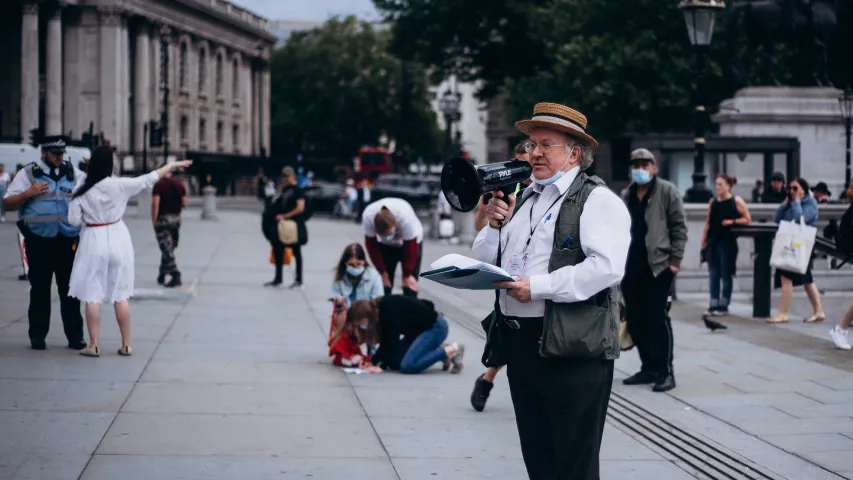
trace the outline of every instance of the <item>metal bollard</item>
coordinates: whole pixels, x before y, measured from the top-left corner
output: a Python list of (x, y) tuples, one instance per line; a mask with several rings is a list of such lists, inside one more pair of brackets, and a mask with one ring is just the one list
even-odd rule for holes
[(209, 185), (203, 188), (203, 202), (201, 218), (204, 220), (217, 220), (216, 209), (216, 187)]

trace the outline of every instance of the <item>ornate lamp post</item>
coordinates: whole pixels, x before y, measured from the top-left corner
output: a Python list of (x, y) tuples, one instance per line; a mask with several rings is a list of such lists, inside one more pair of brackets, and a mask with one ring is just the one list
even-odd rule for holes
[(461, 119), (460, 105), (461, 103), (461, 93), (453, 92), (449, 87), (442, 96), (439, 101), (439, 109), (444, 117), (446, 127), (445, 132), (445, 160), (453, 154), (452, 149), (452, 132), (453, 124)]
[(709, 47), (713, 36), (716, 14), (726, 7), (722, 1), (714, 0), (685, 0), (678, 4), (678, 8), (683, 12), (687, 28), (689, 40), (696, 53), (696, 71), (697, 87), (694, 93), (695, 114), (694, 119), (694, 172), (692, 176), (693, 185), (687, 190), (686, 202), (704, 203), (712, 199), (712, 194), (705, 183), (706, 176), (704, 172), (705, 132), (708, 116), (705, 106), (705, 100), (704, 91), (706, 78)]
[(843, 94), (839, 99), (841, 112), (845, 122), (846, 145), (845, 162), (845, 191), (850, 188), (851, 184), (851, 120), (853, 117), (853, 94), (849, 85), (848, 85)]

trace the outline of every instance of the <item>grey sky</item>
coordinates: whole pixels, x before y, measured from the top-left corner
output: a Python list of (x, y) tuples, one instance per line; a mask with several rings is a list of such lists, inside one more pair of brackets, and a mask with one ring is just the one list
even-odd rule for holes
[(371, 0), (229, 0), (233, 3), (244, 7), (271, 20), (291, 20), (314, 21), (324, 21), (330, 17), (336, 15), (340, 16), (355, 15), (366, 20), (374, 20), (379, 18)]

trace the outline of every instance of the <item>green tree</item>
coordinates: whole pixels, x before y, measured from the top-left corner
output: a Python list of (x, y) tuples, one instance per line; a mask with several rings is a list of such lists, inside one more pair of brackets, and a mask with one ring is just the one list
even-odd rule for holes
[[(694, 66), (696, 56), (689, 44), (682, 13), (676, 8), (677, 1), (641, 0), (618, 2), (606, 0), (432, 0), (373, 0), (386, 19), (394, 22), (391, 50), (405, 59), (415, 59), (431, 67), (438, 77), (455, 70), (465, 80), (479, 80), (484, 84), (479, 96), (489, 98), (502, 89), (507, 90), (513, 117), (528, 116), (537, 101), (553, 101), (573, 106), (589, 115), (591, 133), (603, 138), (625, 132), (649, 132), (690, 131), (694, 91), (700, 86), (707, 107), (712, 109), (746, 83), (742, 69), (746, 56), (742, 22), (727, 35), (726, 12), (719, 14), (706, 80), (698, 87)], [(780, 48), (774, 57), (782, 81), (791, 82), (791, 49)]]
[[(392, 139), (400, 133), (401, 62), (387, 51), (391, 33), (352, 17), (342, 19), (332, 19), (317, 29), (293, 34), (283, 46), (274, 52), (271, 61), (272, 150), (274, 155), (291, 157), (298, 153), (318, 157), (330, 157), (348, 160), (364, 145), (377, 145), (383, 136)], [(412, 129), (406, 136), (423, 149), (430, 146), (430, 135), (438, 145), (436, 118), (429, 108), (424, 79), (412, 81), (408, 127)]]

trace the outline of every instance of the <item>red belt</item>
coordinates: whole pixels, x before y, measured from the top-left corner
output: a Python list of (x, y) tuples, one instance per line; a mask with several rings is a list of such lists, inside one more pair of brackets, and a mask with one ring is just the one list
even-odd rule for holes
[(87, 228), (96, 227), (102, 227), (112, 225), (117, 223), (121, 220), (117, 220), (112, 222), (106, 223), (101, 223), (93, 224), (87, 223), (86, 226)]

